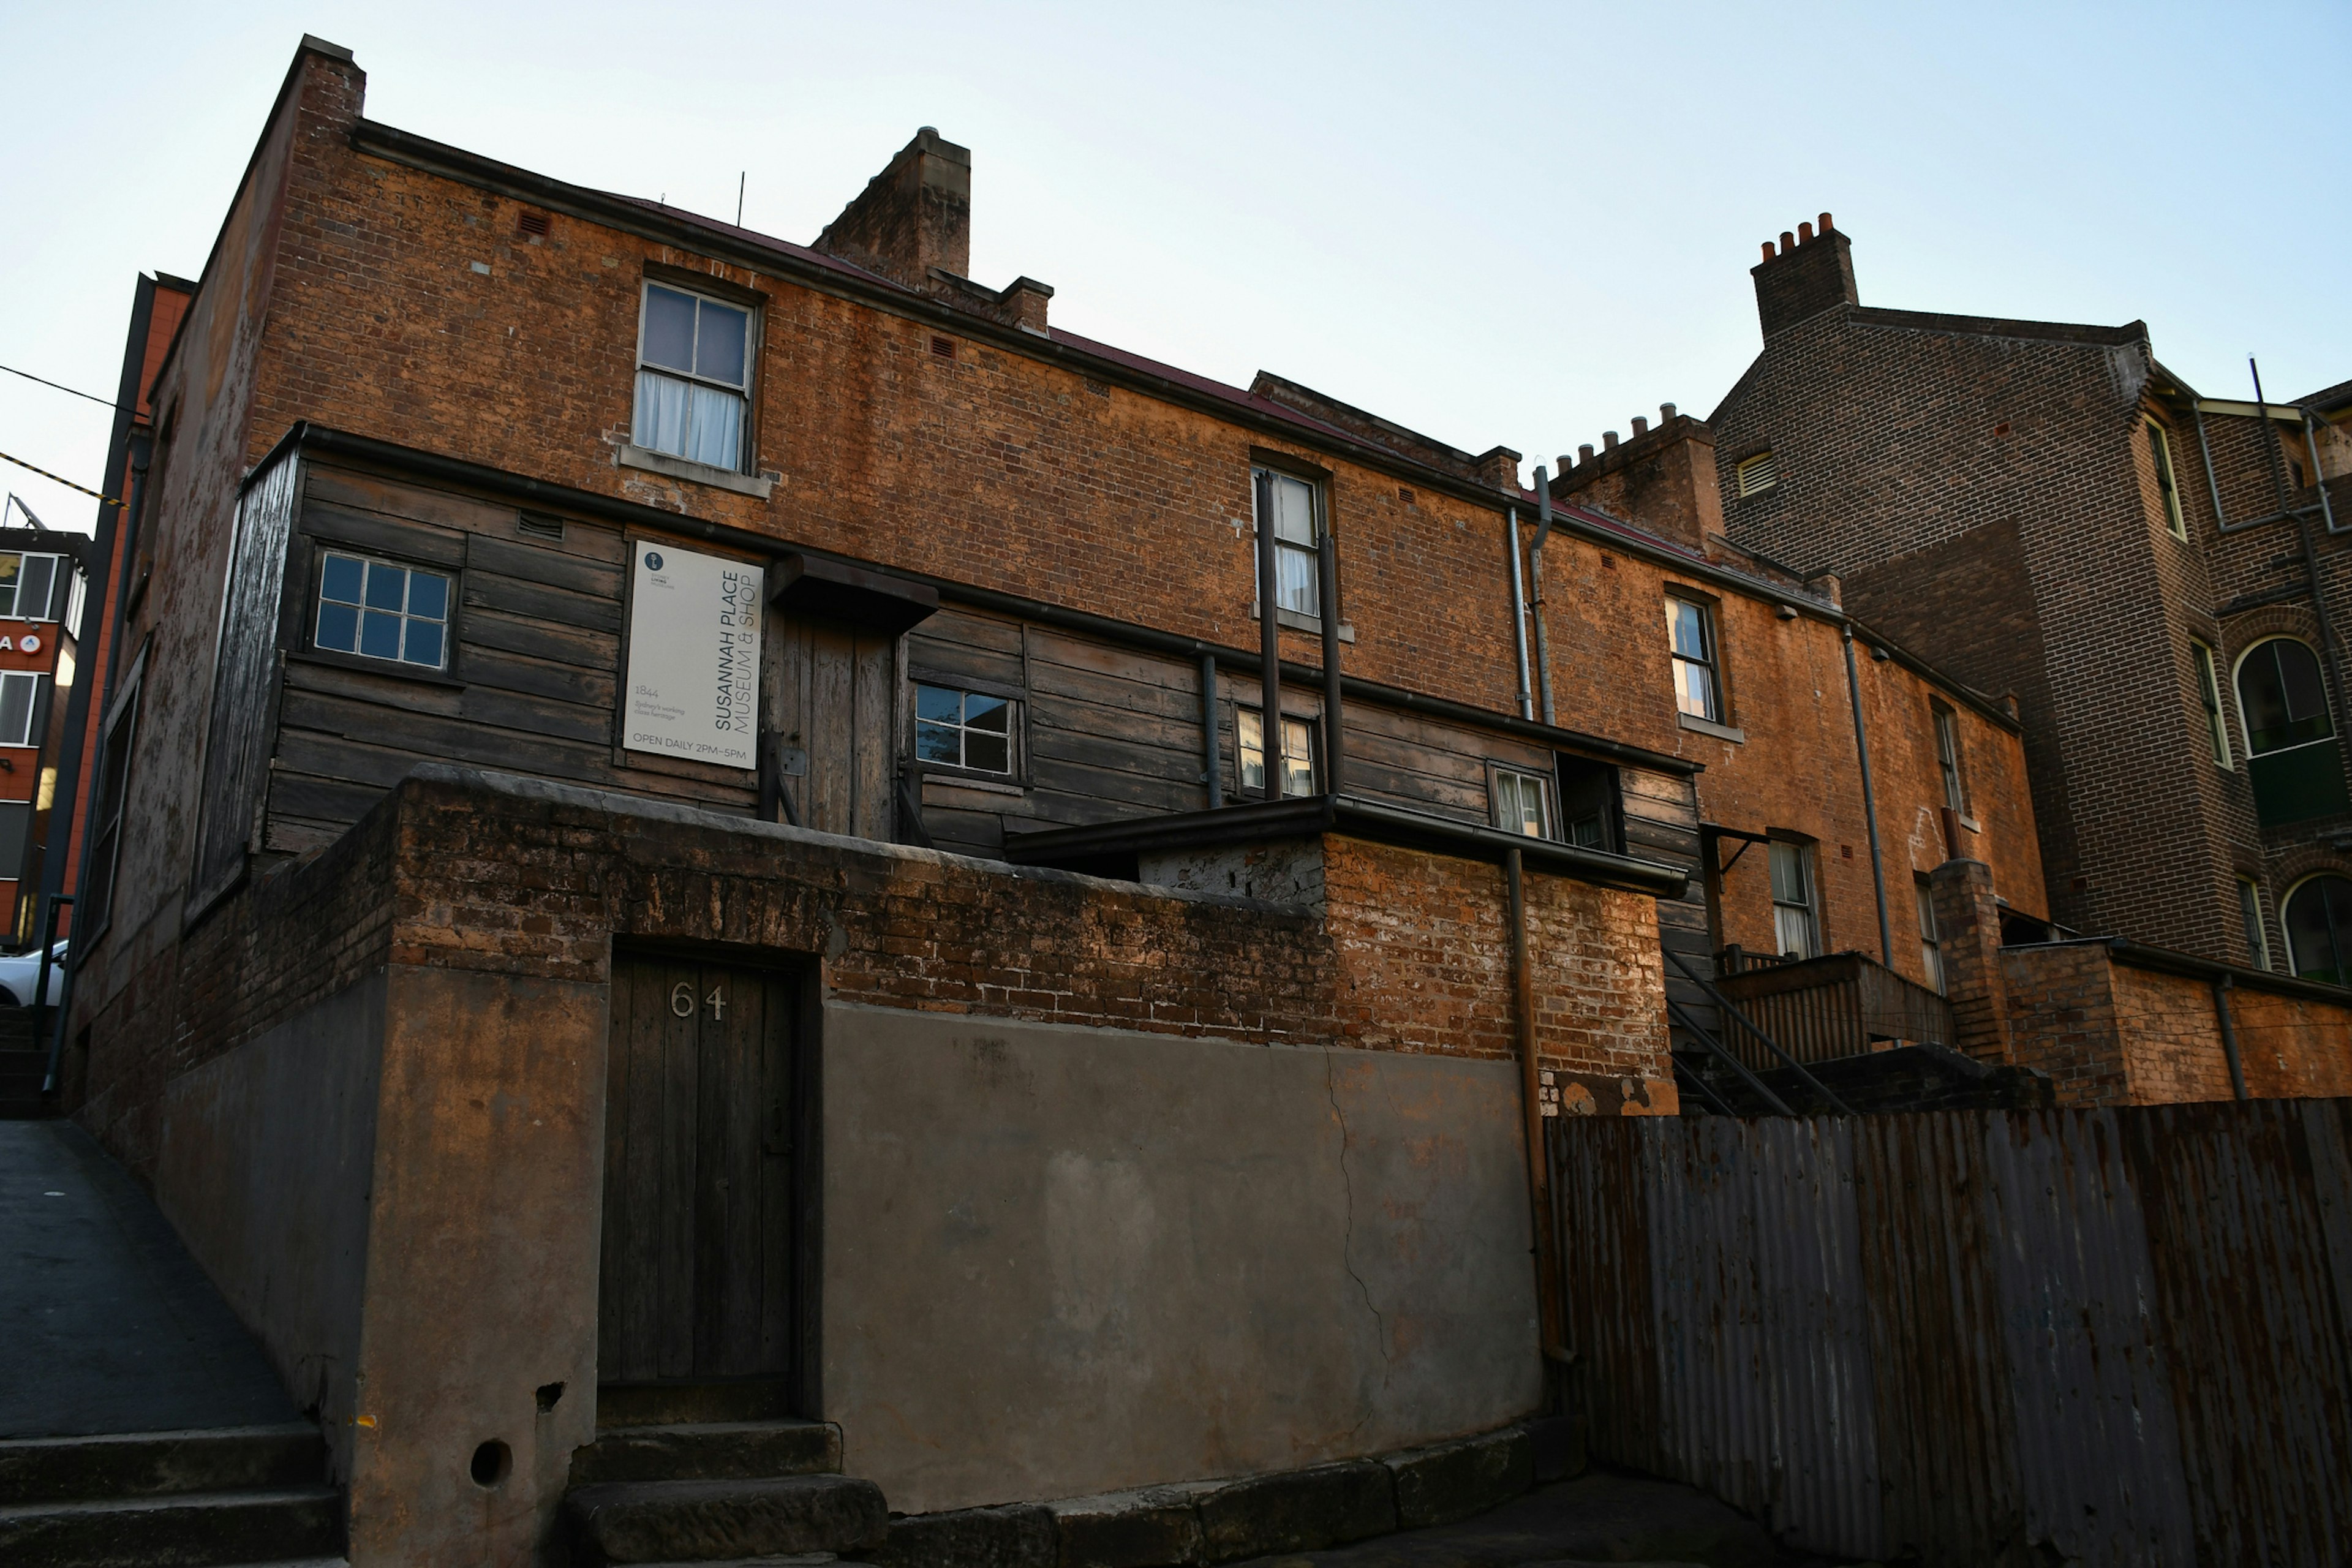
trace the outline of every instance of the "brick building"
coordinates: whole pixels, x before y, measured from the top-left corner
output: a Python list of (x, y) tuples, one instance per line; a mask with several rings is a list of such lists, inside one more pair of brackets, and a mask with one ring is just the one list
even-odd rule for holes
[(2339, 426), (2341, 391), (2279, 405), (2206, 398), (2156, 361), (2145, 324), (2104, 327), (1929, 314), (1860, 304), (1848, 237), (1825, 216), (1770, 246), (1753, 271), (1765, 347), (1712, 416), (1723, 516), (1730, 538), (1801, 572), (1838, 574), (1853, 611), (1982, 690), (2013, 695), (2022, 719), (2052, 915), (2062, 925), (2335, 982), (2350, 975), (2337, 932), (2352, 902), (2347, 862), (2340, 653), (2332, 626), (2344, 611), (2346, 479), (2352, 446)]
[[(139, 374), (155, 420), (123, 575), (68, 1023), (66, 1100), (143, 1178), (331, 1437), (356, 1564), (549, 1547), (567, 1486), (596, 1473), (599, 1426), (808, 1416), (838, 1427), (838, 1463), (920, 1516), (1334, 1463), (1392, 1523), (1415, 1507), (1376, 1456), (1502, 1432), (1545, 1400), (1545, 1313), (1528, 1262), (1538, 1117), (1677, 1110), (1675, 1043), (1716, 1019), (1698, 984), (1718, 951), (1872, 952), (1916, 989), (1937, 977), (1916, 879), (1965, 842), (2018, 919), (2046, 916), (2015, 719), (1845, 616), (1836, 585), (1519, 480), (1517, 453), (1461, 451), (1271, 374), (1231, 387), (1055, 328), (1045, 284), (969, 280), (970, 154), (925, 129), (811, 247), (529, 174), (368, 121), (350, 54), (306, 40), (166, 350)], [(610, 1495), (573, 1504), (593, 1542)], [(1112, 1506), (1061, 1503), (1066, 1533)]]
[[(53, 827), (71, 823), (70, 720), (79, 714), (79, 688), (86, 677), (78, 643), (89, 590), (85, 539), (39, 527), (0, 529), (0, 907), (8, 910), (8, 945), (20, 949), (38, 941), (47, 843)], [(61, 779), (68, 811), (58, 813)]]

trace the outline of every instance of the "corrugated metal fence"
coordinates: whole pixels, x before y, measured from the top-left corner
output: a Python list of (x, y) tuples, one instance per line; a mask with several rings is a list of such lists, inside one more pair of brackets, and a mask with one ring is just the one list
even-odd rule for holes
[(2334, 1564), (2352, 1559), (2352, 1100), (1832, 1119), (1557, 1119), (1549, 1131), (1570, 1343), (1595, 1456), (1699, 1485), (1762, 1517), (1793, 1546), (1935, 1564)]

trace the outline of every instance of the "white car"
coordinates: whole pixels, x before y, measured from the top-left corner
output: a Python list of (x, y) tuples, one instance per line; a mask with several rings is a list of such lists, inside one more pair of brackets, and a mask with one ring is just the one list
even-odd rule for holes
[[(19, 954), (0, 956), (0, 1006), (20, 1006), (27, 1005), (40, 981), (38, 975), (40, 954), (37, 948)], [(60, 940), (53, 948), (45, 999), (52, 1006), (60, 1001), (63, 994), (63, 970), (68, 943)]]

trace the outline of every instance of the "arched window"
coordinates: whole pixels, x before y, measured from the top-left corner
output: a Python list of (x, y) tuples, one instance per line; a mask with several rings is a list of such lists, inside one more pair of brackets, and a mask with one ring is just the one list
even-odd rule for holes
[(2258, 643), (2240, 658), (2236, 679), (2259, 818), (2267, 826), (2300, 821), (2347, 810), (2346, 784), (2318, 658), (2308, 645), (2284, 636)]
[(2293, 973), (2298, 977), (2337, 984), (2352, 984), (2352, 879), (2326, 873), (2305, 879), (2291, 892), (2283, 909)]

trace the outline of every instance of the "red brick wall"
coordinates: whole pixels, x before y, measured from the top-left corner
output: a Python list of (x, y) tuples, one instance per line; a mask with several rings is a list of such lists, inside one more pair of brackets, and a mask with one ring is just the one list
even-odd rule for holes
[(2117, 1043), (2116, 1008), (2108, 949), (2095, 942), (2008, 949), (2000, 955), (2009, 1009), (2010, 1059), (2015, 1064), (2050, 1074), (2061, 1106), (2125, 1103), (2128, 1098), (2127, 1078)]

